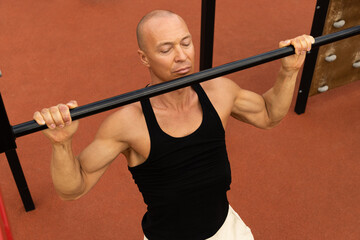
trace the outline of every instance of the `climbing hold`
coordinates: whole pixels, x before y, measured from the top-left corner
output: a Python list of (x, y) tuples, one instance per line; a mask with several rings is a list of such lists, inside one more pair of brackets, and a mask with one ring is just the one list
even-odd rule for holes
[(330, 55), (326, 57), (325, 58), (326, 61), (328, 62), (332, 62), (336, 60), (337, 56), (335, 54), (331, 54), (333, 55)]
[(332, 25), (336, 28), (340, 28), (344, 26), (346, 22), (344, 21), (346, 20), (340, 20), (336, 22)]
[(353, 67), (356, 68), (360, 68), (360, 60), (358, 61), (353, 63)]
[(328, 85), (324, 85), (324, 86), (318, 88), (318, 92), (320, 92), (320, 93), (328, 91), (329, 88)]

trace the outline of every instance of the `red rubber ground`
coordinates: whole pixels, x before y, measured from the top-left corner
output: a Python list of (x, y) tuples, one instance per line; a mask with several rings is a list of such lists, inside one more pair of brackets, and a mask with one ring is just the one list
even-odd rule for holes
[[(228, 150), (232, 167), (233, 181), (229, 195), (231, 204), (253, 231), (255, 239), (273, 239), (360, 240), (360, 137), (360, 81), (353, 83), (310, 98), (306, 113), (300, 117), (293, 112), (294, 101), (290, 112), (280, 126), (270, 131), (259, 130), (236, 121), (230, 121), (227, 130)], [(33, 111), (75, 98), (81, 105), (144, 87), (148, 83), (149, 75), (138, 59), (135, 32), (136, 24), (143, 15), (154, 9), (170, 9), (181, 15), (186, 20), (193, 35), (198, 55), (200, 30), (200, 1), (138, 0), (52, 0), (13, 0), (0, 1), (0, 68), (4, 76), (0, 79), (0, 89), (5, 102), (10, 120), (13, 125), (32, 119)], [(0, 156), (0, 185), (14, 239), (19, 240), (55, 240), (142, 239), (141, 220), (145, 206), (122, 157), (115, 161), (95, 188), (83, 198), (72, 202), (60, 201), (53, 188), (49, 171), (51, 147), (40, 132), (17, 140), (18, 152), (36, 207), (35, 211), (25, 213), (4, 154)], [(237, 1), (223, 0), (217, 1), (214, 62), (215, 66), (275, 49), (281, 40), (310, 32), (316, 1), (309, 0)], [(262, 93), (272, 86), (279, 67), (278, 61), (227, 76), (238, 83), (241, 87)], [(74, 141), (74, 149), (77, 153), (91, 141), (100, 123), (109, 113), (83, 119)]]
[(0, 240), (13, 240), (12, 235), (8, 220), (4, 204), (2, 197), (1, 190), (0, 188)]

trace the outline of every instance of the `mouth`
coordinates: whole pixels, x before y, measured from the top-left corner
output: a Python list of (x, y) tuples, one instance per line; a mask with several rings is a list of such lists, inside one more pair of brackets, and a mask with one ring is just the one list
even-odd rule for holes
[(190, 72), (191, 68), (190, 66), (186, 67), (183, 67), (178, 69), (174, 71), (174, 73), (179, 74), (185, 74), (189, 72)]

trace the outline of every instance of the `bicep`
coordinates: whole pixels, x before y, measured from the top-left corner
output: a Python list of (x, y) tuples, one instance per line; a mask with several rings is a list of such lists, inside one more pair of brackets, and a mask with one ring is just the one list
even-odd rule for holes
[(90, 174), (98, 171), (109, 165), (122, 151), (121, 143), (117, 143), (112, 140), (106, 139), (97, 138), (78, 156), (78, 160), (80, 161), (82, 169), (87, 173)]
[(232, 116), (237, 119), (255, 126), (259, 128), (268, 128), (269, 124), (269, 118), (266, 106), (266, 103), (262, 95), (246, 90), (237, 87), (233, 107), (231, 113)]
[(98, 181), (112, 162), (114, 161), (119, 154), (127, 149), (128, 145), (124, 142), (120, 141), (115, 134), (118, 129), (113, 129), (114, 126), (107, 121), (105, 121), (100, 128), (93, 142), (89, 146), (84, 149), (78, 157), (78, 162), (79, 160), (81, 166), (81, 170), (85, 184), (85, 189), (84, 194), (90, 190)]

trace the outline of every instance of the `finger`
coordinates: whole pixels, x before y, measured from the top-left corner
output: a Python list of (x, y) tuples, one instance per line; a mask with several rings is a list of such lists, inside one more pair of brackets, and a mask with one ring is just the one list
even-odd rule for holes
[(57, 106), (59, 110), (62, 117), (63, 121), (65, 124), (66, 125), (70, 125), (72, 121), (70, 113), (69, 108), (67, 105), (63, 104), (60, 104)]
[(45, 125), (45, 122), (40, 112), (38, 111), (34, 113), (33, 118), (37, 123), (37, 124), (41, 125)]
[(307, 51), (310, 51), (312, 47), (312, 44), (316, 43), (315, 42), (315, 40), (312, 36), (306, 35), (306, 39), (308, 43), (308, 48), (309, 50)]
[(303, 37), (299, 37), (300, 45), (301, 43), (301, 48), (300, 50), (301, 54), (305, 54), (307, 50), (308, 52), (309, 48), (309, 45), (307, 40), (305, 36), (301, 36)]
[(296, 50), (297, 54), (305, 54), (308, 48), (307, 40), (306, 39), (304, 36), (300, 36), (294, 39), (296, 39), (296, 45), (293, 46), (297, 49)]
[(295, 38), (291, 40), (291, 45), (293, 45), (295, 49), (295, 53), (296, 55), (300, 55), (301, 54), (301, 50), (302, 46), (300, 41), (299, 38)]
[(72, 109), (78, 107), (78, 104), (76, 100), (72, 100), (70, 101), (66, 104), (70, 109)]
[(311, 43), (312, 44), (310, 39), (307, 35), (303, 35), (301, 38), (302, 48), (303, 46), (303, 51), (310, 51), (311, 47)]
[(55, 123), (52, 117), (49, 109), (47, 108), (45, 108), (40, 112), (44, 120), (46, 125), (51, 129), (55, 129), (56, 127)]
[(311, 39), (311, 43), (314, 44), (315, 42), (315, 38), (314, 37), (309, 35), (308, 37)]
[(290, 40), (287, 40), (279, 42), (279, 48), (285, 47), (290, 45), (291, 41)]
[(56, 106), (50, 108), (50, 112), (56, 126), (62, 128), (65, 126), (63, 119), (58, 107)]

